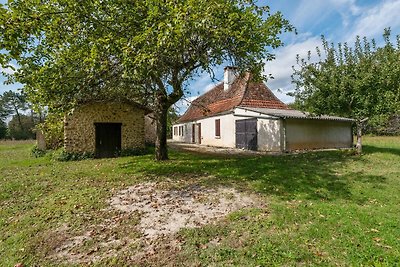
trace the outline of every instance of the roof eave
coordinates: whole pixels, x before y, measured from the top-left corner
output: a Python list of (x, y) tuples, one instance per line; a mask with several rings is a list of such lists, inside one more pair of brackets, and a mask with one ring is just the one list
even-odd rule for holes
[(230, 109), (230, 110), (225, 111), (215, 114), (210, 115), (208, 116), (204, 116), (197, 118), (189, 120), (176, 121), (174, 124), (180, 124), (185, 123), (192, 122), (208, 118), (216, 117), (217, 116), (226, 115), (234, 112), (234, 109)]

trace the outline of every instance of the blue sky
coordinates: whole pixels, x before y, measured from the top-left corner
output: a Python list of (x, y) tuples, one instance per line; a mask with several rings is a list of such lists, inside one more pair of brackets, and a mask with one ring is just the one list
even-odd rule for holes
[[(276, 78), (267, 82), (267, 84), (282, 101), (289, 102), (293, 100), (285, 94), (295, 89), (291, 83), (292, 65), (296, 64), (296, 55), (306, 56), (308, 51), (315, 51), (315, 47), (321, 45), (320, 36), (325, 35), (329, 41), (336, 42), (347, 42), (352, 43), (356, 35), (365, 36), (372, 38), (376, 38), (378, 42), (382, 39), (381, 36), (385, 27), (391, 27), (393, 35), (400, 34), (400, 0), (290, 0), (268, 1), (262, 0), (257, 3), (264, 5), (269, 5), (272, 11), (281, 11), (284, 15), (297, 29), (298, 34), (289, 33), (282, 36), (285, 46), (275, 50), (276, 58), (274, 61), (266, 62), (265, 69), (265, 73), (270, 73)], [(210, 89), (216, 84), (207, 75), (203, 75), (190, 82), (189, 86), (191, 93), (186, 99), (191, 100)], [(6, 90), (16, 90), (21, 85), (2, 85), (4, 78), (0, 74), (0, 94)], [(215, 70), (217, 80), (221, 80), (223, 76), (223, 65)], [(178, 104), (181, 114), (185, 109), (188, 103), (184, 101)], [(7, 0), (0, 0), (1, 4)]]

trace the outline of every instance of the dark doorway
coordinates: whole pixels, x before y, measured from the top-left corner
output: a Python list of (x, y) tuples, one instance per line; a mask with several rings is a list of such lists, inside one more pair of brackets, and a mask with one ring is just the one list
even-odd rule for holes
[(95, 140), (96, 138), (95, 157), (97, 158), (101, 158), (114, 157), (118, 156), (121, 150), (121, 123), (95, 123)]
[(197, 142), (195, 140), (195, 131), (196, 133), (195, 126), (196, 128), (195, 124), (192, 124), (192, 143), (193, 143)]
[(201, 144), (201, 123), (196, 124), (198, 125), (198, 144)]
[(236, 147), (242, 149), (253, 150), (257, 150), (258, 145), (257, 138), (257, 119), (246, 119), (244, 120), (236, 120)]

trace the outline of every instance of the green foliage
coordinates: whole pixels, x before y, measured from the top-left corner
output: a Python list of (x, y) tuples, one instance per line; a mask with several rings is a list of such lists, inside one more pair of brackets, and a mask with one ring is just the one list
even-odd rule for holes
[(251, 0), (193, 0), (183, 1), (177, 0), (157, 1), (151, 0), (129, 1), (117, 1), (111, 0), (99, 1), (51, 0), (43, 2), (34, 0), (10, 1), (7, 8), (0, 8), (0, 25), (2, 32), (0, 39), (0, 46), (5, 52), (0, 55), (0, 63), (5, 66), (15, 59), (20, 67), (14, 75), (9, 76), (9, 82), (19, 82), (24, 84), (24, 90), (35, 105), (49, 107), (50, 112), (67, 111), (77, 104), (90, 100), (99, 99), (129, 100), (149, 105), (154, 111), (161, 139), (157, 147), (159, 159), (166, 159), (167, 112), (170, 106), (178, 101), (184, 95), (186, 82), (196, 76), (199, 71), (205, 71), (213, 74), (212, 68), (226, 62), (253, 73), (255, 78), (260, 78), (265, 60), (274, 59), (271, 50), (282, 45), (279, 35), (284, 31), (290, 31), (294, 29), (280, 12), (271, 13), (267, 6), (259, 7)]
[(20, 111), (24, 111), (27, 110), (27, 105), (26, 96), (23, 94), (16, 92), (9, 90), (11, 91), (4, 92), (2, 96), (0, 96), (0, 118), (4, 118), (9, 116), (11, 115), (15, 115), (19, 116)]
[(176, 122), (179, 117), (177, 113), (173, 107), (170, 107), (168, 111), (167, 122), (167, 136), (168, 138), (172, 138), (173, 133), (172, 129), (172, 125)]
[(59, 149), (53, 152), (52, 157), (54, 159), (58, 161), (66, 162), (67, 161), (77, 161), (94, 158), (94, 154), (93, 153), (85, 152), (81, 153), (73, 152), (67, 152), (62, 148)]
[(42, 123), (38, 124), (36, 128), (42, 132), (44, 136), (47, 150), (48, 149), (55, 150), (60, 148), (63, 146), (64, 138), (64, 130), (63, 117), (61, 114), (57, 113), (51, 113), (53, 114), (48, 114), (45, 119)]
[(308, 59), (298, 59), (299, 69), (294, 69), (293, 80), (296, 86), (295, 96), (297, 106), (317, 114), (328, 114), (351, 117), (359, 121), (365, 118), (369, 118), (372, 125), (383, 125), (391, 115), (400, 112), (400, 67), (398, 63), (400, 59), (400, 37), (397, 35), (397, 45), (393, 45), (390, 40), (390, 29), (386, 29), (383, 36), (385, 43), (383, 47), (378, 47), (375, 40), (370, 41), (365, 38), (361, 39), (357, 37), (353, 48), (346, 43), (330, 44), (322, 37), (322, 50), (317, 47), (318, 62), (313, 62), (310, 52)]
[[(76, 152), (67, 152), (62, 148), (59, 149), (53, 152), (52, 157), (54, 159), (58, 161), (77, 161), (94, 158), (95, 156), (93, 153), (87, 152), (80, 153)], [(140, 156), (148, 154), (152, 151), (154, 150), (149, 147), (145, 147), (147, 148), (139, 149), (122, 149), (118, 154), (118, 156), (122, 157), (135, 156)]]
[(366, 130), (366, 132), (371, 133), (377, 135), (400, 135), (400, 115), (395, 114), (395, 115), (390, 116), (386, 115), (376, 116), (374, 118), (369, 124)]
[(8, 129), (6, 123), (0, 119), (0, 140), (3, 139), (5, 139), (7, 137)]
[(35, 127), (37, 123), (37, 119), (35, 117), (19, 114), (21, 115), (14, 115), (11, 120), (8, 124), (9, 134), (10, 138), (17, 140), (35, 139)]
[(38, 148), (36, 144), (35, 146), (32, 147), (31, 151), (31, 155), (35, 157), (35, 158), (42, 157), (46, 154), (46, 151)]

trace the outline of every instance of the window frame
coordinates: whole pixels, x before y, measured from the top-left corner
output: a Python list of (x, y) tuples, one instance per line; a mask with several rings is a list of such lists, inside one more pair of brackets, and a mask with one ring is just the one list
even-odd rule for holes
[(215, 138), (221, 138), (221, 120), (219, 119), (215, 119)]

